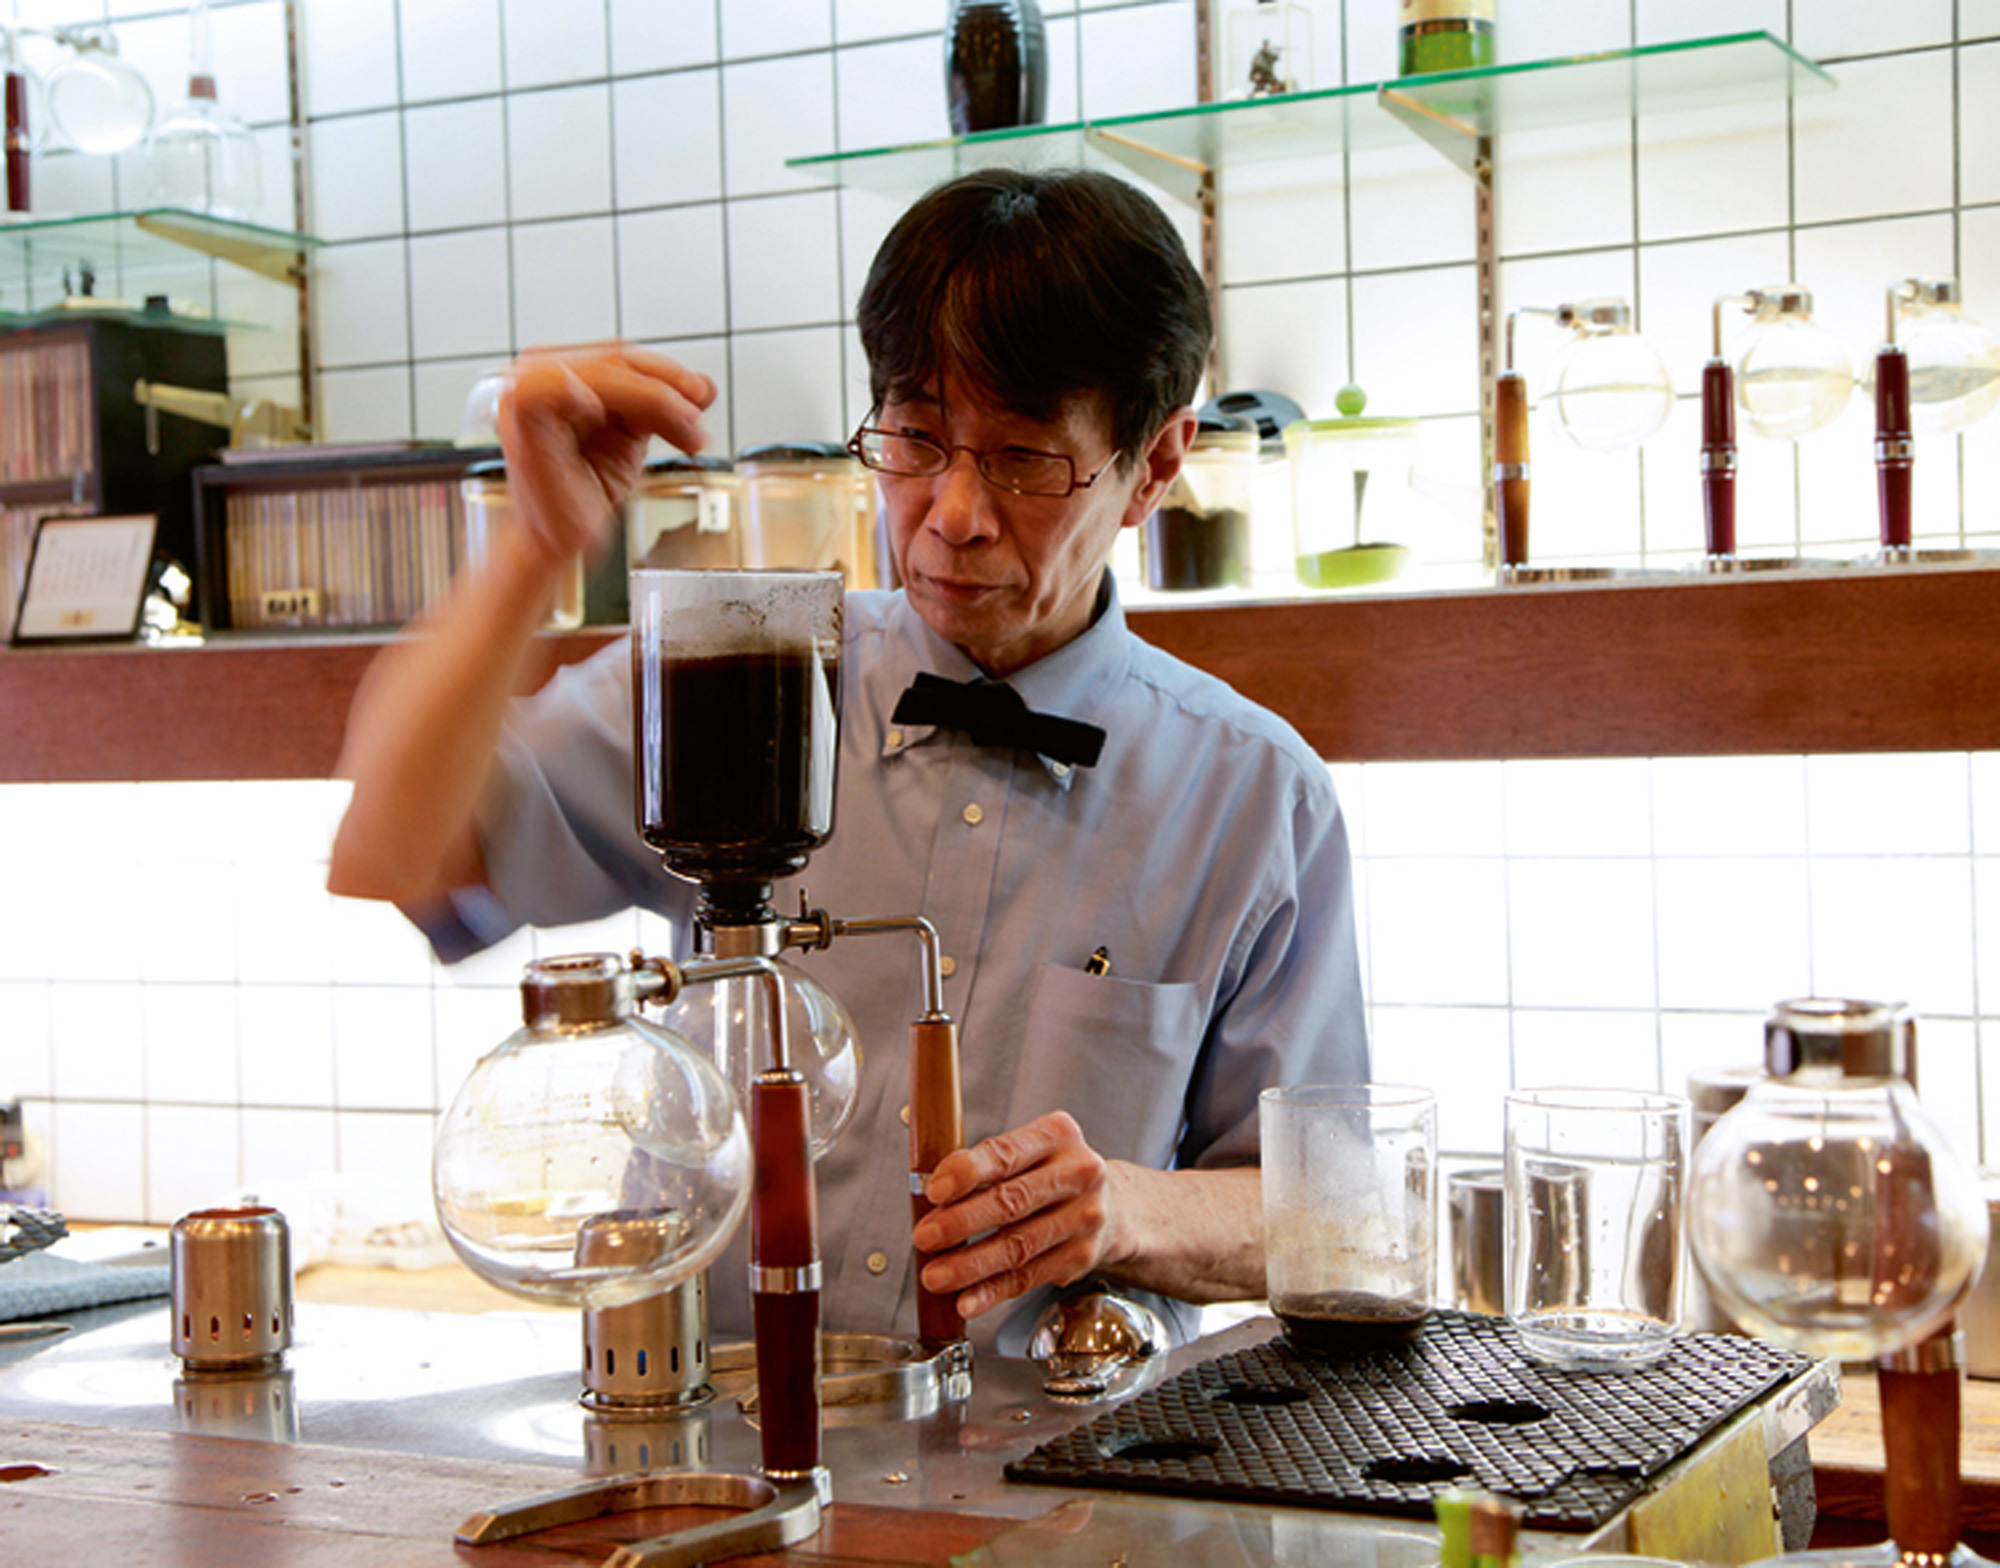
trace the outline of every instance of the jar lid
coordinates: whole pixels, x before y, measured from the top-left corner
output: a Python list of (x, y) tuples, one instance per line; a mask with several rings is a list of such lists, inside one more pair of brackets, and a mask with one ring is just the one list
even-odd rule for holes
[(1284, 427), (1304, 417), (1304, 411), (1295, 401), (1278, 392), (1259, 390), (1239, 390), (1224, 393), (1212, 398), (1197, 411), (1204, 418), (1213, 416), (1246, 418), (1257, 431), (1262, 441), (1276, 443)]
[(1841, 1076), (1855, 1078), (1914, 1078), (1915, 1020), (1906, 1006), (1865, 1000), (1829, 998), (1804, 998), (1779, 1003), (1765, 1027), (1765, 1062), (1772, 1076), (1787, 1076), (1808, 1069), (1832, 1070)]
[(1304, 442), (1309, 438), (1389, 435), (1396, 437), (1414, 435), (1419, 421), (1411, 417), (1357, 417), (1300, 420), (1286, 427), (1282, 435), (1288, 448)]
[(1334, 398), (1339, 417), (1333, 419), (1311, 420), (1301, 419), (1286, 427), (1283, 433), (1288, 450), (1308, 436), (1386, 435), (1398, 437), (1414, 433), (1418, 422), (1413, 418), (1361, 417), (1368, 399), (1365, 390), (1356, 384), (1350, 383), (1341, 387)]
[(733, 471), (733, 464), (729, 459), (716, 457), (692, 457), (684, 455), (676, 455), (655, 460), (645, 464), (644, 473), (649, 474), (689, 472), (710, 473), (725, 473)]
[(1209, 420), (1203, 419), (1190, 446), (1190, 452), (1216, 452), (1253, 453), (1261, 446), (1261, 440), (1254, 426), (1246, 420), (1237, 425), (1212, 424)]
[(842, 445), (830, 443), (794, 442), (765, 444), (745, 449), (737, 455), (741, 465), (763, 465), (788, 463), (818, 466), (834, 460), (844, 465), (860, 466)]

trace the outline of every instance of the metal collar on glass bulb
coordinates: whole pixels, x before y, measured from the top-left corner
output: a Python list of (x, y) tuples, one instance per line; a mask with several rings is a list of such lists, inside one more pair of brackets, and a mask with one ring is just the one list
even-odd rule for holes
[(1908, 278), (1891, 285), (1886, 293), (1887, 344), (1896, 345), (1898, 324), (1905, 306), (1943, 307), (1958, 305), (1961, 297), (1958, 282), (1954, 279), (1932, 279)]
[(601, 1027), (630, 1014), (634, 998), (632, 976), (619, 956), (611, 953), (589, 953), (537, 960), (527, 964), (520, 986), (525, 1024), (538, 1032)]
[(1514, 339), (1516, 318), (1523, 313), (1549, 317), (1560, 327), (1569, 329), (1581, 336), (1631, 330), (1631, 309), (1626, 301), (1611, 296), (1561, 304), (1555, 307), (1518, 306), (1506, 316), (1504, 370), (1514, 370)]
[(1905, 1005), (1855, 999), (1803, 998), (1780, 1003), (1765, 1027), (1765, 1064), (1772, 1077), (1786, 1077), (1809, 1069), (1848, 1078), (1914, 1078), (1914, 1018)]
[(520, 987), (525, 1025), (539, 1033), (600, 1028), (630, 1016), (639, 1003), (669, 1004), (682, 990), (683, 974), (671, 963), (634, 950), (627, 959), (611, 953), (588, 953), (535, 960), (526, 965)]
[(1759, 318), (1809, 317), (1813, 309), (1813, 297), (1810, 291), (1794, 281), (1717, 297), (1712, 310), (1714, 357), (1723, 358), (1723, 319), (1725, 308), (1732, 305), (1739, 306), (1747, 313)]

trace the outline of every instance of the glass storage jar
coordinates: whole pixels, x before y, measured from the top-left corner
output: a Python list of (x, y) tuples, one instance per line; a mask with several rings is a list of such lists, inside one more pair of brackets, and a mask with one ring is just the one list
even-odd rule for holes
[(876, 587), (881, 583), (874, 529), (874, 485), (869, 471), (841, 447), (822, 443), (788, 443), (754, 447), (739, 454), (738, 469), (742, 482), (741, 543), (742, 563), (745, 567), (843, 571), (849, 589)]
[(1249, 420), (1209, 417), (1202, 419), (1179, 472), (1142, 531), (1141, 546), (1145, 585), (1151, 590), (1176, 591), (1247, 586), (1250, 580), (1252, 496), (1259, 456), (1259, 438)]
[(628, 568), (708, 569), (737, 567), (742, 564), (737, 521), (742, 485), (732, 466), (725, 460), (675, 457), (648, 464), (637, 489), (622, 504)]
[(1392, 532), (1409, 495), (1416, 451), (1417, 422), (1414, 418), (1361, 417), (1366, 397), (1350, 387), (1339, 396), (1340, 418), (1300, 421), (1286, 427), (1283, 437), (1291, 468), (1296, 578), (1304, 587), (1336, 589), (1379, 583), (1399, 575), (1409, 562), (1410, 548)]
[[(490, 460), (469, 466), (461, 481), (460, 490), (465, 516), (465, 544), (467, 564), (475, 568), (482, 563), (498, 530), (511, 525), (505, 460)], [(585, 564), (580, 554), (561, 575), (544, 628), (553, 631), (573, 630), (584, 624)]]

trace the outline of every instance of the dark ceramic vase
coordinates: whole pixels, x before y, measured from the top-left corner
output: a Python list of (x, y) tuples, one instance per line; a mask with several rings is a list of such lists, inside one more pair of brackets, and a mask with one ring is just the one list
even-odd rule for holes
[(945, 34), (946, 78), (950, 124), (954, 134), (1041, 123), (1046, 112), (1047, 73), (1044, 25), (1037, 0), (953, 0)]

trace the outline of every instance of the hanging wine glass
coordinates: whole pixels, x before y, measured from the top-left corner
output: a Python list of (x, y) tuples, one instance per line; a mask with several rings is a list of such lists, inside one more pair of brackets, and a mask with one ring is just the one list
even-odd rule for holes
[(1765, 1027), (1768, 1075), (1713, 1126), (1698, 1145), (1690, 1187), (1689, 1246), (1716, 1303), (1748, 1331), (1817, 1356), (1878, 1359), (1890, 1540), (1879, 1546), (1788, 1555), (1784, 1563), (1961, 1565), (1984, 1561), (1958, 1543), (1959, 1382), (1954, 1315), (1978, 1276), (1987, 1248), (1987, 1211), (1974, 1170), (1960, 1161), (1913, 1093), (1914, 1023), (1906, 1008), (1861, 1001), (1809, 999), (1781, 1003)]

